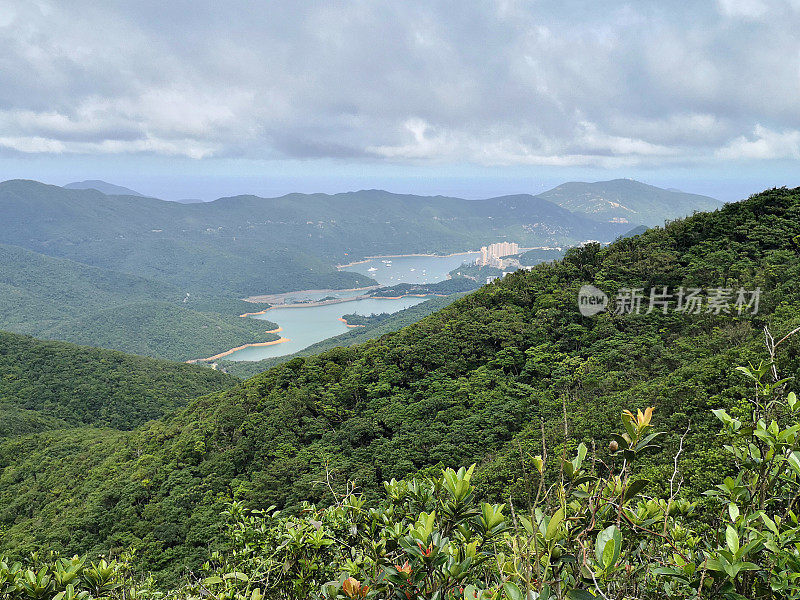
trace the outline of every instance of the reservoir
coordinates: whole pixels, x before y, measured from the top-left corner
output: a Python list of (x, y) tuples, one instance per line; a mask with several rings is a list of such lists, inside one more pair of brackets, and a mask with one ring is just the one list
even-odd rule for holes
[(345, 314), (358, 314), (367, 316), (372, 314), (393, 313), (425, 301), (423, 297), (407, 297), (398, 299), (362, 299), (327, 305), (291, 308), (275, 308), (253, 318), (276, 322), (282, 329), (280, 335), (291, 340), (277, 345), (245, 348), (227, 356), (224, 360), (243, 361), (255, 361), (294, 353), (322, 340), (335, 336), (350, 330), (339, 318)]
[[(339, 319), (345, 314), (357, 314), (366, 316), (383, 313), (393, 313), (420, 303), (428, 299), (420, 297), (405, 297), (398, 299), (358, 299), (319, 306), (277, 307), (252, 317), (273, 322), (279, 325), (282, 329), (279, 335), (291, 341), (269, 346), (257, 346), (241, 349), (227, 356), (224, 360), (241, 361), (255, 361), (294, 353), (322, 340), (341, 334), (350, 329)], [(449, 256), (410, 256), (378, 257), (351, 265), (343, 266), (339, 269), (360, 273), (375, 279), (380, 285), (387, 286), (403, 283), (435, 283), (446, 279), (450, 271), (479, 256), (477, 251)], [(322, 300), (329, 297), (345, 299), (364, 294), (363, 290), (343, 291), (304, 291), (285, 295), (284, 303)]]
[(342, 266), (339, 270), (355, 272), (368, 276), (376, 280), (383, 286), (389, 286), (401, 283), (435, 283), (447, 279), (448, 273), (466, 262), (473, 262), (481, 253), (475, 252), (446, 256), (411, 256), (379, 257), (355, 264)]

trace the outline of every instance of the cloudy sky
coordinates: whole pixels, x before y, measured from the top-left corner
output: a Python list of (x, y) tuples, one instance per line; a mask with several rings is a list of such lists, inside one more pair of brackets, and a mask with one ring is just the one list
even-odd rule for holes
[(57, 184), (97, 177), (165, 198), (209, 198), (241, 192), (338, 191), (367, 187), (476, 197), (511, 192), (536, 192), (566, 180), (595, 180), (624, 176), (732, 200), (772, 185), (800, 186), (800, 0), (637, 1), (633, 2), (512, 0), (498, 1), (329, 0), (324, 2), (144, 1), (131, 2), (0, 0), (0, 180), (23, 176)]

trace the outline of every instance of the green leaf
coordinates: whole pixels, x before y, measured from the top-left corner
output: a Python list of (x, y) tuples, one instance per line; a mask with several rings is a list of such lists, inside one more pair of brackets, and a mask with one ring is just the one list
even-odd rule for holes
[(555, 538), (560, 526), (564, 519), (564, 512), (563, 508), (559, 508), (556, 512), (551, 518), (546, 530), (545, 535), (545, 539), (549, 541)]
[(800, 451), (793, 451), (788, 457), (788, 462), (791, 468), (800, 476)]
[(505, 593), (509, 600), (522, 600), (523, 596), (522, 592), (516, 584), (512, 582), (505, 582), (503, 585), (503, 589)]
[(778, 535), (779, 531), (774, 521), (763, 512), (759, 514), (761, 515), (762, 520), (765, 524), (774, 534)]
[(587, 590), (581, 590), (573, 589), (568, 592), (566, 597), (570, 600), (594, 600), (597, 598)]
[(732, 522), (735, 523), (738, 518), (740, 514), (739, 507), (734, 503), (728, 504), (728, 512)]
[(203, 584), (207, 586), (209, 585), (213, 585), (220, 584), (224, 582), (224, 580), (218, 576), (211, 576), (203, 580)]
[(712, 413), (721, 421), (725, 424), (727, 424), (733, 420), (727, 413), (724, 409), (712, 409)]
[(739, 547), (739, 540), (738, 535), (736, 531), (732, 526), (728, 525), (726, 528), (726, 542), (729, 548), (734, 554), (738, 551)]
[(480, 597), (480, 592), (475, 586), (470, 584), (465, 587), (464, 592), (464, 600), (475, 600)]
[(595, 552), (597, 560), (606, 570), (615, 564), (619, 557), (621, 549), (622, 539), (621, 531), (614, 525), (612, 525), (600, 532), (597, 537), (595, 547)]
[(629, 500), (635, 496), (651, 482), (646, 479), (641, 479), (635, 481), (630, 484), (625, 492), (623, 500), (624, 502)]

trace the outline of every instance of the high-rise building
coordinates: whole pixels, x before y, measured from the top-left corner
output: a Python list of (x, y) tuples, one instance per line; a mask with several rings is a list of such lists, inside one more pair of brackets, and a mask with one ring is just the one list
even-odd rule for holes
[(519, 254), (519, 244), (511, 242), (501, 242), (481, 247), (481, 255), (475, 262), (480, 266), (488, 266), (486, 265), (501, 267), (501, 257), (512, 255)]

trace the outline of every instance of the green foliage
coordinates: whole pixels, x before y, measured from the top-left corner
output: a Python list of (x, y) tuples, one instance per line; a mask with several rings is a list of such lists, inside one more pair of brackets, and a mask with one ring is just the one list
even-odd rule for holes
[[(341, 497), (347, 481), (355, 480), (367, 504), (379, 503), (382, 482), (477, 463), (472, 479), (483, 503), (536, 507), (530, 473), (542, 471), (547, 491), (565, 472), (565, 484), (596, 499), (631, 507), (643, 522), (673, 512), (658, 501), (670, 498), (675, 455), (683, 482), (681, 493), (692, 499), (730, 476), (735, 481), (737, 467), (718, 447), (713, 409), (722, 409), (741, 422), (750, 409), (743, 377), (730, 373), (730, 365), (754, 362), (761, 354), (763, 325), (784, 333), (800, 326), (800, 256), (793, 241), (800, 233), (800, 192), (774, 189), (711, 214), (700, 214), (604, 247), (592, 245), (570, 251), (563, 261), (512, 274), (397, 332), (353, 348), (334, 348), (317, 356), (294, 358), (226, 392), (202, 398), (168, 419), (152, 422), (125, 436), (46, 441), (31, 460), (47, 466), (44, 472), (14, 467), (26, 448), (6, 445), (0, 489), (0, 527), (6, 528), (0, 543), (12, 553), (29, 551), (33, 542), (75, 552), (102, 552), (111, 545), (137, 546), (145, 568), (176, 582), (184, 568), (198, 568), (212, 551), (223, 551), (217, 514), (231, 498), (254, 510), (274, 506), (299, 519), (305, 501), (324, 507), (333, 501), (327, 484)], [(759, 315), (660, 313), (581, 317), (574, 299), (582, 283), (592, 283), (612, 294), (622, 287), (762, 287), (763, 293)], [(594, 575), (624, 588), (624, 564), (597, 558), (596, 535), (614, 524), (623, 534), (621, 557), (632, 526), (623, 519), (597, 522), (583, 539)], [(657, 407), (663, 435), (648, 441), (637, 414), (629, 417), (615, 456), (606, 448), (624, 409), (644, 404)], [(554, 502), (541, 515), (523, 515), (548, 545), (573, 523), (566, 501), (559, 507)], [(677, 524), (693, 538), (722, 539), (707, 534), (715, 524), (708, 497), (698, 503), (699, 523)], [(795, 376), (799, 372), (797, 338), (790, 338), (775, 361), (780, 371)], [(573, 482), (569, 472), (614, 462), (614, 474), (595, 472), (593, 481)], [(600, 556), (613, 559), (617, 551), (605, 542)], [(16, 497), (26, 498), (11, 511), (2, 508)], [(562, 506), (563, 524), (548, 528)], [(645, 490), (654, 504), (638, 506)], [(59, 493), (44, 493), (41, 477)], [(696, 557), (682, 550), (687, 564), (698, 564)], [(620, 469), (634, 459), (636, 471)], [(655, 440), (661, 449), (646, 448)], [(672, 504), (685, 506), (677, 495)]]
[(481, 266), (473, 264), (465, 264), (452, 270), (449, 274), (452, 279), (470, 279), (478, 283), (482, 284), (486, 282), (488, 278), (501, 277), (503, 274), (503, 270), (496, 267), (488, 266)]
[(10, 562), (0, 556), (0, 596), (5, 600), (132, 600), (160, 597), (158, 593), (150, 593), (150, 582), (146, 580), (134, 583), (131, 571), (127, 559), (107, 561), (103, 558), (96, 562), (90, 562), (83, 558), (74, 555), (71, 559), (52, 556), (45, 560), (35, 554), (29, 563)]
[(384, 313), (367, 315), (361, 315), (353, 313), (343, 315), (342, 317), (346, 322), (348, 326), (355, 327), (365, 327), (369, 325), (375, 325), (387, 321), (392, 315), (388, 313)]
[[(187, 403), (189, 399), (233, 387), (238, 382), (234, 378), (207, 368), (127, 355), (117, 352), (73, 345), (61, 342), (48, 342), (0, 331), (0, 413), (3, 417), (0, 427), (0, 437), (55, 428), (64, 424), (105, 426), (120, 429), (131, 429)], [(12, 415), (17, 425), (12, 425)]]
[[(539, 492), (527, 511), (481, 501), (471, 480), (475, 467), (443, 470), (440, 477), (384, 482), (385, 498), (372, 507), (350, 489), (326, 509), (304, 504), (300, 515), (288, 516), (274, 510), (249, 511), (236, 501), (225, 511), (232, 547), (203, 564), (204, 575), (181, 590), (180, 594), (207, 594), (226, 599), (308, 599), (396, 598), (400, 600), (536, 599), (541, 600), (606, 598), (653, 599), (791, 599), (800, 597), (800, 526), (794, 509), (800, 495), (800, 406), (794, 393), (784, 396), (782, 382), (765, 383), (766, 370), (759, 372), (752, 422), (744, 423), (715, 410), (732, 445), (724, 446), (742, 468), (736, 482), (729, 479), (707, 494), (720, 501), (721, 517), (704, 524), (696, 518), (697, 497), (681, 498), (675, 489), (667, 499), (645, 496), (634, 466), (645, 454), (658, 449), (651, 442), (660, 435), (651, 431), (653, 409), (622, 413), (623, 433), (613, 438), (624, 441), (615, 452), (618, 461), (602, 462), (581, 444), (572, 460), (563, 459), (554, 484), (546, 486), (545, 458), (538, 457)], [(782, 413), (790, 421), (788, 427), (762, 422), (767, 412)]]
[(522, 265), (531, 266), (542, 263), (562, 259), (565, 253), (565, 250), (549, 249), (533, 249), (523, 253), (519, 257), (520, 262)]
[(148, 356), (180, 361), (210, 357), (245, 344), (278, 340), (279, 335), (266, 332), (276, 329), (277, 325), (268, 321), (243, 318), (239, 316), (200, 312), (167, 303), (146, 302), (115, 307), (93, 312), (86, 315), (58, 325), (43, 332), (43, 337), (68, 340), (74, 343), (91, 345)]

